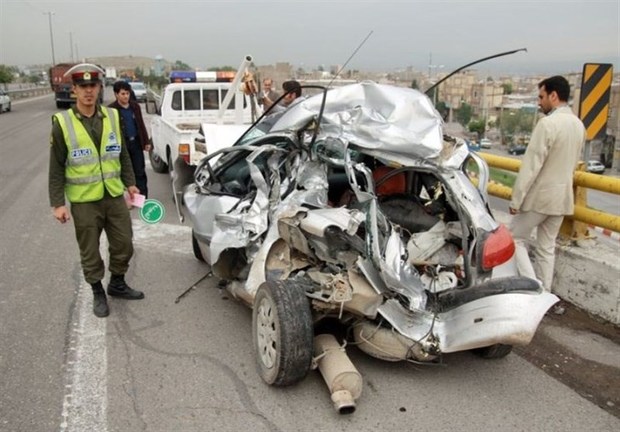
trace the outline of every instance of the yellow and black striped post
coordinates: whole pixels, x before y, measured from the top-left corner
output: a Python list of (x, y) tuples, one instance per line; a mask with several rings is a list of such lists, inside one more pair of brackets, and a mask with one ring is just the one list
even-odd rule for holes
[(585, 126), (587, 140), (601, 139), (605, 137), (606, 132), (606, 128), (609, 112), (610, 91), (613, 76), (612, 65), (608, 64), (586, 63), (583, 69), (580, 100), (579, 111), (579, 116)]
[[(608, 118), (611, 87), (613, 72), (611, 64), (585, 63), (583, 69), (579, 110), (579, 117), (582, 121), (586, 129), (586, 143), (583, 152), (584, 161), (590, 159), (592, 140), (601, 140), (605, 138)], [(572, 218), (565, 218), (561, 228), (561, 235), (577, 240), (591, 237), (586, 223), (578, 222)], [(579, 206), (587, 206), (587, 189), (574, 186), (575, 204)], [(579, 170), (584, 170), (585, 163), (581, 162)]]

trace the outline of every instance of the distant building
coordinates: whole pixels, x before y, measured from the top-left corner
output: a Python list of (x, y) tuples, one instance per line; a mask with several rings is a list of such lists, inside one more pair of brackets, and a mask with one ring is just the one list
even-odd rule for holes
[(171, 69), (171, 63), (166, 61), (162, 56), (156, 56), (156, 58), (136, 56), (109, 56), (107, 57), (93, 57), (87, 58), (83, 61), (101, 65), (104, 67), (115, 67), (119, 71), (124, 71), (126, 76), (134, 76), (136, 70), (140, 69), (145, 76), (151, 75), (151, 73), (155, 74), (156, 70), (160, 72), (160, 76)]

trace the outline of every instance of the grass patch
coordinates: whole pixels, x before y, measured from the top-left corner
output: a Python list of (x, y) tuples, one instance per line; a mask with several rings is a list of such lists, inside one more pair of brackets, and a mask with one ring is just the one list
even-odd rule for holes
[(516, 180), (517, 173), (512, 172), (497, 168), (490, 167), (490, 179), (505, 186), (512, 188)]
[[(489, 167), (489, 172), (490, 180), (508, 187), (512, 188), (516, 180), (517, 173), (493, 167)], [(475, 174), (473, 175), (478, 175), (478, 167), (476, 163), (470, 162), (467, 166), (467, 171)]]

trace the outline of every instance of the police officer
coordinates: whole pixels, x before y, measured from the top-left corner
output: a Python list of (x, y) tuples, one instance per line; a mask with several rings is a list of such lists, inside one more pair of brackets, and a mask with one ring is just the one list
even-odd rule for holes
[[(93, 312), (97, 317), (109, 316), (109, 309), (102, 283), (105, 270), (99, 247), (101, 232), (105, 230), (109, 245), (109, 269), (111, 276), (107, 291), (108, 295), (125, 299), (143, 299), (145, 294), (129, 287), (124, 278), (133, 252), (131, 219), (124, 198), (125, 189), (130, 197), (139, 192), (136, 186), (130, 157), (122, 139), (118, 110), (100, 106), (97, 102), (104, 73), (98, 66), (90, 64), (78, 64), (65, 73), (71, 76), (77, 103), (69, 110), (56, 113), (52, 118), (52, 123), (49, 174), (49, 197), (54, 217), (61, 223), (65, 223), (73, 216), (76, 238), (79, 246), (82, 269), (85, 279), (93, 288)], [(70, 210), (65, 202), (65, 195), (70, 204)]]

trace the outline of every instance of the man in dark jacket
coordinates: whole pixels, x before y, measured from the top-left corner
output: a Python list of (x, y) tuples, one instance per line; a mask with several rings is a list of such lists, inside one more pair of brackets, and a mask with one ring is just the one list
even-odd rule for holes
[(151, 151), (151, 146), (147, 130), (144, 124), (140, 104), (130, 98), (132, 91), (131, 86), (125, 81), (116, 81), (113, 86), (116, 101), (110, 104), (109, 107), (115, 108), (119, 111), (122, 131), (125, 143), (130, 154), (136, 181), (136, 185), (142, 194), (148, 197), (147, 178), (145, 168), (145, 161), (144, 152)]

